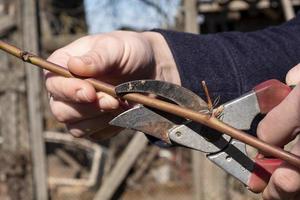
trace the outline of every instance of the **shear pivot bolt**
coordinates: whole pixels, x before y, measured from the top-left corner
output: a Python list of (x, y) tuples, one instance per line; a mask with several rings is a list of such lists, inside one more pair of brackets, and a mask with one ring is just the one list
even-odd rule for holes
[(178, 131), (175, 133), (177, 137), (181, 137), (182, 135), (182, 133)]
[(232, 157), (228, 156), (226, 156), (226, 159), (229, 163), (232, 159)]

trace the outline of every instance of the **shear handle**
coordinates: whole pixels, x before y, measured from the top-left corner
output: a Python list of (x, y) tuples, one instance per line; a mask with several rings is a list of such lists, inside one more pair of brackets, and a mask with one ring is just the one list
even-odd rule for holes
[(270, 79), (257, 85), (253, 90), (255, 91), (257, 98), (261, 114), (265, 114), (267, 113), (271, 110), (276, 106), (289, 94), (292, 89), (287, 85), (275, 79)]
[(254, 161), (255, 161), (254, 169), (249, 179), (248, 186), (249, 190), (256, 193), (262, 192), (267, 185), (272, 174), (283, 162), (282, 160), (273, 158), (260, 158), (260, 155), (257, 155)]
[[(292, 89), (287, 85), (275, 79), (272, 79), (259, 84), (253, 90), (255, 91), (257, 98), (260, 110), (262, 114), (266, 114), (275, 107), (289, 94)], [(282, 160), (273, 158), (263, 158), (258, 154), (254, 160), (255, 162), (254, 169), (249, 180), (248, 186), (250, 190), (257, 193), (262, 191), (267, 185), (272, 174), (283, 162)]]

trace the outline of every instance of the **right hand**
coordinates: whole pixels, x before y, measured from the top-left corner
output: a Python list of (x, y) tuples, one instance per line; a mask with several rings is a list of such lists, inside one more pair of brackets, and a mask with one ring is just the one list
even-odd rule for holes
[[(269, 112), (264, 119), (260, 122), (257, 130), (257, 134), (260, 139), (270, 144), (281, 147), (284, 146), (296, 138), (300, 131), (300, 77), (299, 79), (300, 71), (300, 63), (289, 71), (286, 77), (286, 83), (289, 85), (296, 85), (296, 86), (283, 101)], [(263, 200), (300, 200), (300, 169), (285, 162), (273, 172), (269, 182), (263, 193)], [(290, 152), (300, 157), (300, 140), (299, 138), (292, 148)]]
[[(140, 33), (123, 31), (119, 31), (106, 34), (87, 36), (82, 38), (54, 52), (47, 60), (68, 69), (72, 73), (81, 77), (94, 78), (115, 85), (127, 81), (137, 79), (157, 79), (180, 84), (180, 78), (173, 58), (169, 48), (165, 40), (159, 33), (151, 32)], [(65, 78), (47, 71), (45, 72), (46, 82), (46, 87), (51, 96), (50, 101), (50, 107), (53, 114), (58, 121), (66, 124), (69, 131), (73, 136), (77, 137), (88, 136), (95, 139), (102, 139), (110, 137), (121, 130), (116, 127), (109, 127), (108, 122), (119, 113), (121, 109), (119, 101), (111, 96), (102, 92), (96, 92), (91, 84), (83, 80), (75, 78)]]

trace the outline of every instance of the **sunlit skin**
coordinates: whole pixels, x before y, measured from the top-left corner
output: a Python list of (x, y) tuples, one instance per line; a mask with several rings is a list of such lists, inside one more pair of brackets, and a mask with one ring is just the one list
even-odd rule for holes
[[(48, 59), (48, 60), (67, 68), (73, 73), (80, 76), (93, 77), (109, 83), (116, 84), (135, 79), (152, 79), (163, 80), (179, 84), (181, 84), (174, 60), (168, 47), (162, 36), (157, 33), (114, 32), (113, 33), (93, 36), (86, 36), (54, 52)], [(91, 133), (95, 130), (107, 127), (109, 122), (115, 115), (120, 107), (119, 101), (112, 97), (104, 93), (100, 92), (96, 93), (92, 85), (82, 80), (73, 78), (69, 79), (46, 73), (46, 86), (49, 92), (54, 97), (50, 99), (51, 109), (57, 120), (66, 124), (71, 134), (77, 137), (84, 136)]]
[[(286, 77), (286, 83), (289, 85), (297, 85), (287, 97), (283, 102), (276, 107), (270, 112), (267, 115), (260, 123), (258, 127), (257, 133), (259, 138), (267, 142), (278, 146), (282, 146), (288, 143), (292, 140), (299, 134), (300, 128), (300, 76), (300, 64), (291, 69), (288, 73)], [(274, 172), (269, 183), (267, 187), (263, 193), (263, 198), (266, 200), (296, 200), (300, 199), (300, 171), (291, 165), (285, 164)], [(297, 155), (300, 155), (300, 141), (299, 139), (292, 149), (291, 152)]]
[[(109, 83), (116, 84), (135, 79), (153, 79), (166, 81), (181, 85), (179, 74), (174, 59), (166, 42), (162, 36), (158, 33), (150, 32), (138, 33), (132, 32), (118, 31), (107, 34), (88, 36), (82, 38), (54, 52), (48, 59), (50, 61), (69, 69), (73, 74), (86, 77), (92, 77)], [(118, 100), (102, 92), (96, 92), (92, 85), (82, 80), (74, 78), (67, 78), (56, 76), (48, 72), (45, 72), (47, 90), (51, 94), (50, 103), (50, 107), (55, 118), (59, 121), (66, 124), (69, 131), (74, 137), (83, 137), (108, 127), (108, 123), (120, 110), (122, 106)], [(283, 102), (271, 111), (260, 123), (257, 132), (259, 138), (269, 143), (281, 146), (292, 140), (298, 133), (300, 125), (300, 85), (298, 85)], [(300, 172), (292, 166), (285, 164), (274, 172), (268, 185), (263, 192), (263, 198), (266, 200), (296, 200), (300, 199)], [(300, 64), (289, 71), (286, 78), (288, 85), (299, 84)], [(291, 151), (296, 155), (300, 155), (300, 142), (298, 141)], [(106, 132), (103, 134), (112, 135), (114, 134)], [(112, 133), (117, 130), (111, 129)]]

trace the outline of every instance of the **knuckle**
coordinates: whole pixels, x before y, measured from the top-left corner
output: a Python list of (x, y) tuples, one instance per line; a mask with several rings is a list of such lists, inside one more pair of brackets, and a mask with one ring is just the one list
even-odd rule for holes
[(64, 52), (63, 48), (61, 48), (56, 50), (46, 59), (49, 61), (50, 61), (54, 62), (56, 58), (60, 57), (63, 52)]
[(81, 43), (92, 42), (95, 36), (87, 35), (82, 37), (81, 37), (76, 40), (75, 42), (77, 43)]
[(120, 45), (120, 43), (121, 45), (123, 41), (122, 40), (116, 32), (112, 32), (114, 33), (110, 33), (103, 36), (105, 37), (100, 38), (102, 39), (98, 38), (100, 39), (99, 42), (103, 42), (104, 41), (105, 43), (115, 47)]
[(99, 63), (101, 63), (102, 59), (99, 53), (100, 52), (98, 52), (95, 50), (91, 50), (88, 54), (82, 57), (83, 61), (87, 63), (94, 63), (92, 64), (97, 65)]
[(53, 115), (58, 122), (65, 123), (69, 121), (70, 121), (70, 120), (67, 114), (63, 108), (60, 107), (58, 103), (53, 102), (53, 103), (50, 104), (51, 111)]
[(299, 192), (299, 184), (295, 176), (292, 176), (284, 171), (277, 170), (279, 171), (275, 171), (272, 178), (273, 182), (274, 185), (277, 190), (282, 193), (290, 193), (288, 194)]
[(56, 55), (60, 55), (60, 54), (62, 50), (60, 49), (58, 49), (54, 51), (50, 56), (51, 57), (55, 57)]

